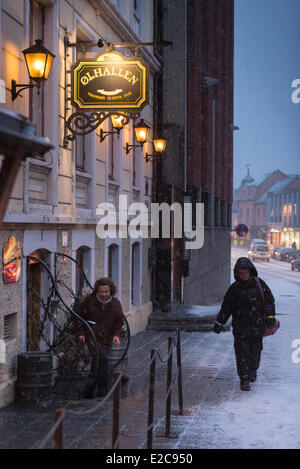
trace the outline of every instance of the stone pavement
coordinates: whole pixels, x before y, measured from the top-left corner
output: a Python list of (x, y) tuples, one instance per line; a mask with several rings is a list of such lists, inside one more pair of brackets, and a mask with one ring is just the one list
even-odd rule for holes
[[(132, 375), (139, 373), (143, 375), (129, 381), (123, 388), (121, 402), (121, 428), (120, 449), (146, 449), (147, 436), (145, 431), (147, 424), (150, 349), (160, 349), (160, 357), (156, 363), (156, 375), (153, 449), (246, 448), (300, 448), (300, 365), (292, 362), (292, 353), (297, 351), (290, 346), (294, 340), (300, 338), (299, 321), (299, 297), (291, 295), (288, 299), (282, 296), (277, 302), (278, 316), (281, 322), (281, 328), (275, 336), (264, 339), (264, 348), (257, 382), (253, 384), (250, 393), (239, 390), (239, 381), (236, 372), (232, 332), (227, 331), (217, 335), (211, 332), (181, 332), (182, 354), (184, 416), (178, 415), (178, 403), (176, 385), (172, 389), (172, 403), (171, 432), (177, 433), (177, 438), (158, 437), (158, 433), (164, 435), (165, 421), (166, 363), (161, 362), (167, 358), (167, 341), (169, 336), (175, 337), (174, 333), (150, 331), (140, 333), (132, 338), (126, 372)], [(55, 408), (65, 405), (82, 413), (93, 408), (98, 401), (58, 401), (46, 409), (22, 409), (14, 404), (0, 411), (0, 449), (37, 448), (53, 425)], [(90, 449), (111, 448), (112, 418), (112, 400), (99, 409), (79, 416), (67, 415), (64, 421), (64, 448)], [(52, 448), (52, 440), (44, 447)], [(172, 361), (175, 369), (176, 353)]]

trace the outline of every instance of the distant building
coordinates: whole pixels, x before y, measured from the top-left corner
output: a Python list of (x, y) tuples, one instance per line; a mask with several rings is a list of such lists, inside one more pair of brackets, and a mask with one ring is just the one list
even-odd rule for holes
[(300, 176), (295, 174), (294, 176), (290, 176), (273, 187), (268, 193), (266, 199), (267, 221), (267, 231), (268, 241), (273, 244), (289, 247), (296, 246), (297, 249), (300, 249)]
[(300, 223), (299, 216), (299, 194), (300, 180), (298, 175), (287, 175), (281, 171), (277, 170), (264, 176), (261, 181), (255, 182), (248, 169), (247, 175), (242, 181), (241, 186), (234, 191), (233, 229), (240, 223), (247, 225), (249, 230), (247, 237), (244, 239), (239, 239), (233, 232), (233, 239), (241, 244), (249, 244), (251, 239), (256, 238), (261, 238), (267, 241), (272, 245), (281, 245), (290, 247), (295, 242), (300, 249), (299, 240), (299, 229)]

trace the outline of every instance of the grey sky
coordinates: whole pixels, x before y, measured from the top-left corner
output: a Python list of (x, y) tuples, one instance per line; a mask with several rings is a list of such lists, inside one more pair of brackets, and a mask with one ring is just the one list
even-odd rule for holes
[(264, 173), (274, 170), (279, 169), (289, 174), (300, 173), (300, 104), (292, 103), (291, 96), (294, 89), (290, 86), (295, 78), (300, 79), (300, 0), (235, 0), (235, 60), (234, 123), (241, 129), (234, 132), (234, 187), (238, 187), (247, 170), (246, 164), (250, 163), (250, 170), (253, 177), (260, 179)]

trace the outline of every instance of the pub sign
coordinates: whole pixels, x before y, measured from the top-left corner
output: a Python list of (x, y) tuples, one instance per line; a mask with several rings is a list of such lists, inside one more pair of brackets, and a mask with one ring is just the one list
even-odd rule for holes
[(148, 93), (149, 85), (149, 68), (142, 58), (138, 57), (132, 57), (128, 58), (117, 52), (102, 53), (95, 59), (81, 59), (74, 64), (71, 71), (72, 77), (72, 103), (78, 110), (97, 111), (123, 110), (126, 111), (142, 109), (149, 101)]

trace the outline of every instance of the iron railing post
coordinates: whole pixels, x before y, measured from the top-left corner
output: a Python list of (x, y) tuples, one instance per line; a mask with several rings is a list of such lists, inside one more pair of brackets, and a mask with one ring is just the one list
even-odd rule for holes
[(113, 417), (112, 438), (112, 449), (118, 449), (119, 445), (119, 434), (120, 412), (120, 394), (121, 380), (121, 376), (120, 378), (121, 373), (115, 371), (114, 376), (114, 382), (116, 382), (119, 378), (119, 381), (114, 391), (113, 402)]
[(183, 415), (183, 403), (182, 382), (182, 377), (181, 356), (181, 345), (180, 336), (180, 332), (178, 329), (177, 334), (177, 363), (178, 383), (178, 395), (179, 411), (179, 415)]
[[(55, 431), (54, 440), (54, 449), (63, 449), (63, 425), (62, 420)], [(61, 416), (63, 411), (62, 409), (59, 409), (55, 410), (55, 421), (56, 423)]]
[(167, 439), (170, 435), (171, 417), (171, 393), (172, 371), (172, 355), (173, 341), (172, 337), (168, 337), (168, 351), (169, 359), (168, 357), (167, 376), (167, 390), (168, 394), (166, 402), (166, 422), (165, 435)]
[(155, 358), (156, 350), (152, 349), (151, 352), (150, 378), (149, 390), (149, 394), (148, 417), (148, 421), (147, 444), (147, 449), (152, 449), (153, 433), (153, 427), (154, 405), (154, 400), (155, 378)]

